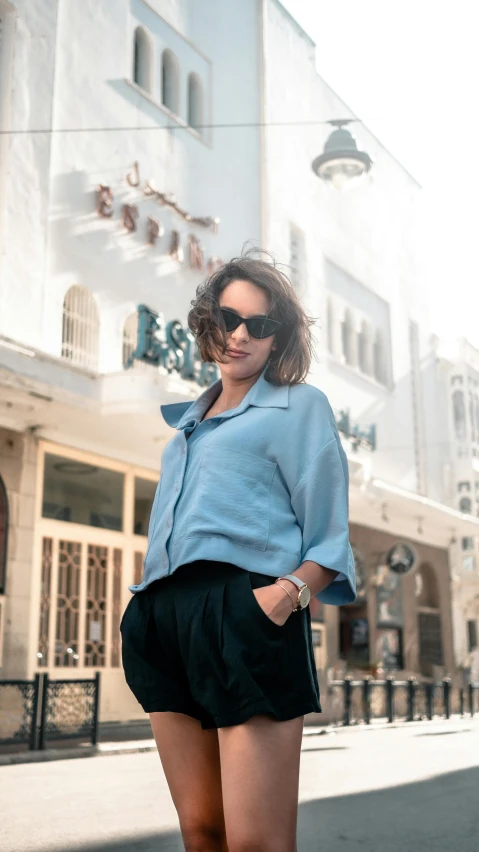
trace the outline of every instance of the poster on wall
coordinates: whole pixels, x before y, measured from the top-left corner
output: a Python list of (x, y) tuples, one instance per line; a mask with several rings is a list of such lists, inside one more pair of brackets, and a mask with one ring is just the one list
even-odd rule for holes
[(376, 649), (376, 659), (383, 669), (392, 670), (397, 670), (402, 668), (402, 631), (398, 628), (383, 628), (377, 630)]
[(401, 580), (399, 575), (387, 569), (382, 573), (381, 580), (377, 585), (376, 594), (376, 624), (393, 625), (401, 626), (403, 621), (402, 608), (402, 597)]

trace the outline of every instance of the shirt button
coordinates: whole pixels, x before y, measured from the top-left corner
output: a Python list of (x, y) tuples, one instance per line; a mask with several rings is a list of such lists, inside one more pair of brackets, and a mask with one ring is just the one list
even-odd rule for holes
[(178, 492), (179, 492), (180, 488), (180, 485), (178, 481), (175, 486), (175, 491)]

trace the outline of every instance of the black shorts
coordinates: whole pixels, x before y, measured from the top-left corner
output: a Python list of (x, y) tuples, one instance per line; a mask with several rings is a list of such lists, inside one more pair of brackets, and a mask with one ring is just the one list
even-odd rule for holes
[(310, 712), (320, 712), (319, 691), (312, 645), (309, 608), (291, 614), (283, 626), (276, 625), (264, 612), (255, 599), (252, 589), (274, 583), (273, 577), (244, 570), (228, 563), (206, 560), (200, 560), (180, 566), (169, 576), (153, 582), (145, 590), (135, 593), (125, 609), (120, 626), (122, 638), (122, 660), (126, 681), (145, 712), (170, 711), (186, 714), (199, 720), (204, 729), (240, 724), (256, 714), (270, 714), (278, 720), (288, 720)]

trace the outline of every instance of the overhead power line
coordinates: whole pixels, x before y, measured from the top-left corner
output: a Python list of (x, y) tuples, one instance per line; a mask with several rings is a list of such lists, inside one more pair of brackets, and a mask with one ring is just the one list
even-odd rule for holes
[[(81, 133), (112, 132), (125, 132), (179, 130), (235, 129), (267, 127), (295, 127), (300, 126), (309, 127), (331, 125), (331, 120), (312, 120), (310, 121), (251, 122), (206, 124), (193, 126), (183, 124), (148, 126), (118, 126), (63, 128), (45, 128), (0, 130), (0, 135), (9, 135), (13, 136), (26, 135)], [(351, 123), (364, 123), (361, 119), (357, 118), (344, 119)]]

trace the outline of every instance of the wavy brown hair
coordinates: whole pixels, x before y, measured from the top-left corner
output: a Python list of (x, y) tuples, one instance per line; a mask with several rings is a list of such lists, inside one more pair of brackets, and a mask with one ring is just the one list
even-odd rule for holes
[(306, 314), (290, 281), (268, 254), (269, 260), (258, 259), (249, 251), (223, 265), (198, 286), (188, 314), (188, 326), (196, 337), (201, 356), (204, 361), (226, 363), (224, 356), (226, 349), (226, 332), (219, 306), (219, 295), (233, 279), (247, 281), (264, 290), (269, 296), (270, 308), (267, 315), (283, 324), (275, 335), (276, 349), (271, 355), (265, 377), (273, 385), (295, 384), (303, 382), (309, 372), (314, 351), (311, 327), (316, 320)]

